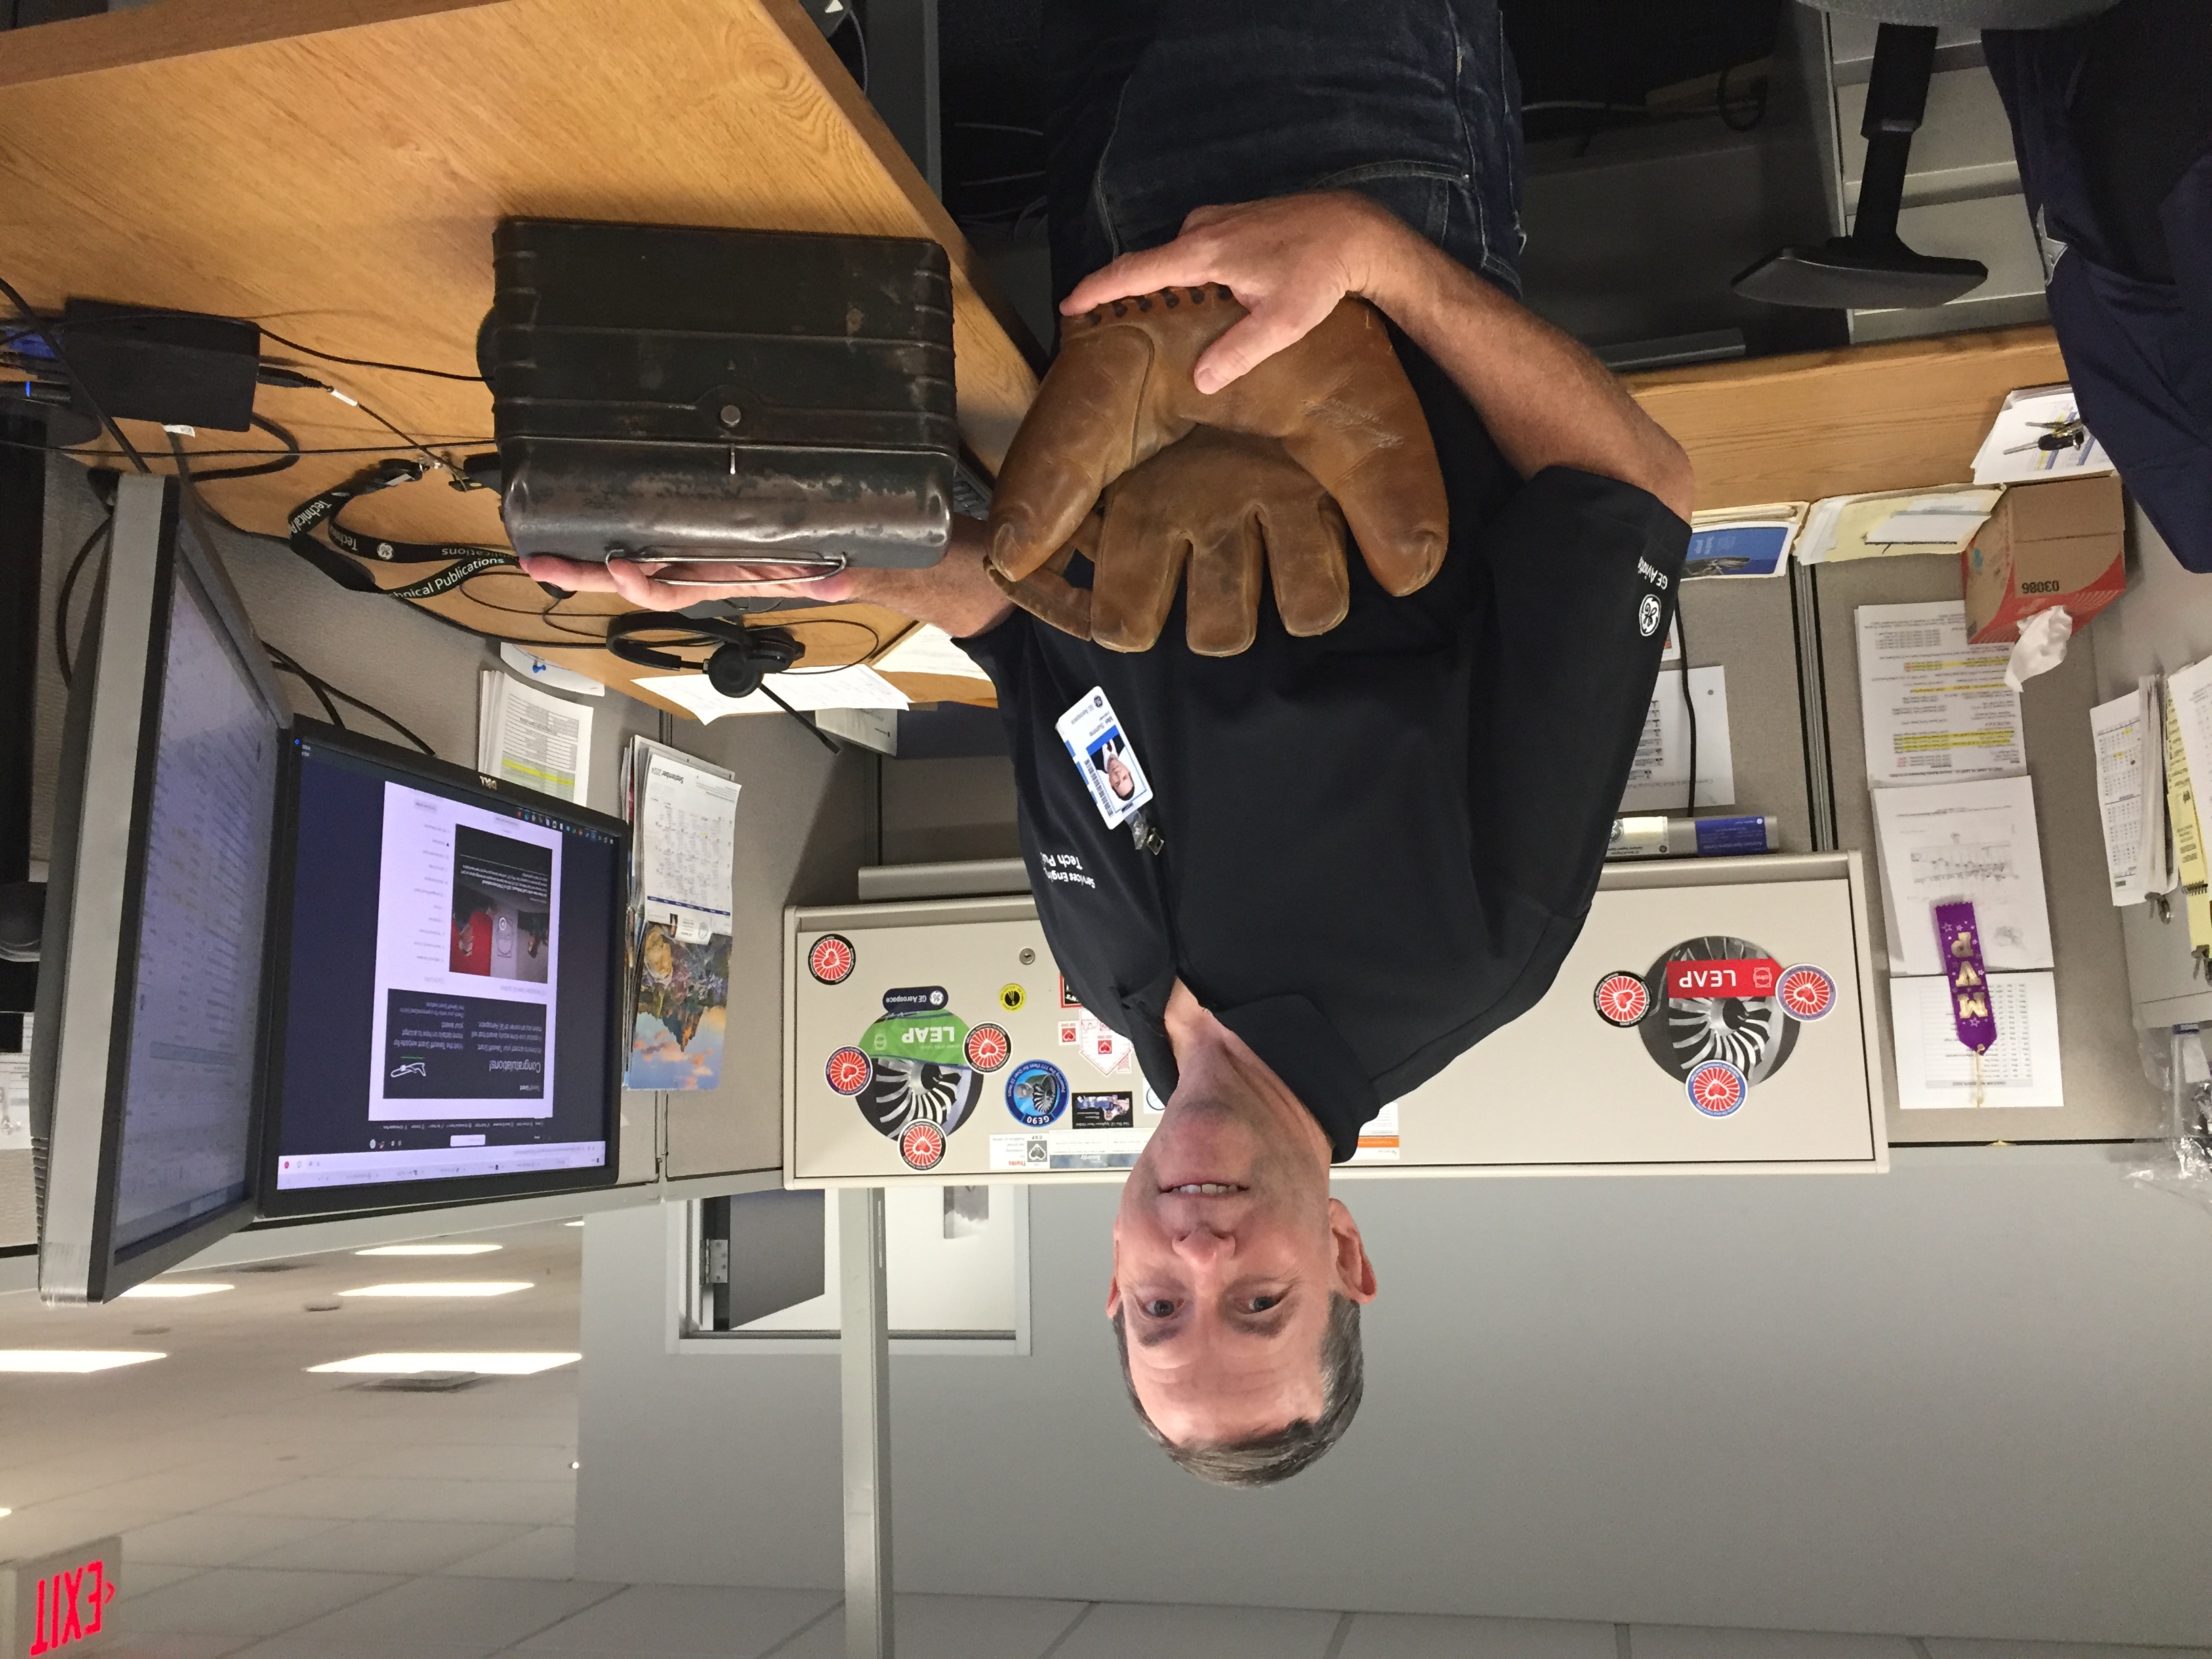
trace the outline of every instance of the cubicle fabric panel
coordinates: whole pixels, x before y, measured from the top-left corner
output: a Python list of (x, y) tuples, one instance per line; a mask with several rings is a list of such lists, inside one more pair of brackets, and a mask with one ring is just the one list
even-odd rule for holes
[[(74, 296), (248, 317), (325, 353), (445, 371), (447, 380), (327, 362), (264, 339), (268, 356), (342, 389), (443, 456), (490, 447), (490, 394), (474, 376), (476, 331), (492, 299), (492, 227), (514, 215), (930, 237), (951, 254), (959, 422), (965, 446), (994, 471), (1037, 384), (1027, 330), (796, 0), (317, 0), (242, 8), (230, 0), (166, 0), (162, 5), (0, 34), (0, 173), (15, 232), (1, 271), (41, 311)], [(384, 454), (416, 453), (368, 415), (319, 391), (261, 387), (256, 408), (314, 452), (283, 472), (210, 484), (217, 507), (247, 529), (281, 536), (288, 512)], [(447, 620), (562, 651), (561, 659), (618, 684), (632, 676), (594, 645), (616, 601), (552, 599), (511, 569), (416, 602)], [(434, 477), (361, 502), (347, 522), (371, 538), (505, 547), (495, 491), (449, 489)], [(871, 654), (866, 628), (813, 625), (815, 662), (848, 662)], [(187, 448), (277, 453), (268, 435), (201, 432)], [(130, 422), (132, 443), (158, 459), (168, 447), (158, 428)], [(435, 567), (377, 568), (380, 586), (404, 586)], [(902, 620), (854, 613), (888, 644)]]
[[(2027, 683), (2022, 698), (2026, 758), (2033, 788), (2053, 950), (2064, 1106), (2056, 1109), (1899, 1109), (1887, 979), (1888, 929), (1878, 881), (1869, 880), (1876, 994), (1872, 996), (1893, 1144), (2110, 1140), (2155, 1137), (2164, 1133), (2165, 1102), (2144, 1078), (2137, 1053), (2118, 913), (2109, 896), (2088, 711), (2096, 700), (2094, 626), (2076, 635), (2065, 664)], [(1948, 554), (1874, 559), (1817, 567), (1821, 649), (1839, 844), (1863, 853), (1870, 872), (1878, 868), (1871, 797), (1867, 778), (1855, 619), (1858, 606), (1959, 599), (1962, 593), (1959, 562)]]

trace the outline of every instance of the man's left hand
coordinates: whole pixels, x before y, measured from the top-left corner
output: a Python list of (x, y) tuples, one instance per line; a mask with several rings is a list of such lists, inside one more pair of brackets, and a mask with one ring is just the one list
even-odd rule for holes
[(1188, 216), (1176, 240), (1159, 247), (1121, 256), (1081, 282), (1059, 307), (1064, 315), (1076, 316), (1105, 303), (1170, 288), (1225, 284), (1249, 313), (1203, 353), (1193, 368), (1197, 390), (1212, 394), (1310, 332), (1348, 295), (1368, 295), (1410, 233), (1384, 210), (1353, 192), (1308, 193), (1237, 204), (1200, 207)]

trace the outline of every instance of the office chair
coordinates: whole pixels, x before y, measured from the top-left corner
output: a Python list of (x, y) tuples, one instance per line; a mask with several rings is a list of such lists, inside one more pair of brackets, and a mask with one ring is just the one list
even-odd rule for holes
[(1912, 138), (1923, 117), (1940, 26), (2031, 30), (2076, 21), (2108, 9), (2116, 0), (1829, 0), (1820, 9), (1875, 17), (1881, 24), (1870, 71), (1862, 131), (1868, 145), (1851, 232), (1816, 246), (1785, 247), (1752, 265), (1731, 281), (1735, 292), (1766, 303), (1832, 309), (1920, 308), (1939, 306), (1962, 296), (1987, 279), (1987, 269), (1980, 261), (1920, 254), (1903, 242), (1897, 230)]

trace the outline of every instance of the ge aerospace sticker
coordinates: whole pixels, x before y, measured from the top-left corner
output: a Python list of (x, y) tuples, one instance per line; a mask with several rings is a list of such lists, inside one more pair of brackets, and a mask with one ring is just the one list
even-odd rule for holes
[(869, 1085), (872, 1073), (872, 1063), (870, 1057), (854, 1046), (847, 1045), (834, 1051), (825, 1063), (825, 1080), (834, 1092), (848, 1097), (858, 1094)]
[(1611, 1025), (1623, 1029), (1636, 1025), (1645, 1017), (1651, 1006), (1650, 991), (1640, 976), (1628, 970), (1616, 970), (1601, 978), (1592, 994), (1595, 1012)]
[(1012, 1116), (1028, 1128), (1046, 1128), (1059, 1119), (1068, 1103), (1070, 1091), (1066, 1078), (1059, 1067), (1045, 1060), (1033, 1060), (1021, 1062), (1010, 1075), (1006, 1085), (1006, 1101)]
[(809, 972), (817, 981), (827, 985), (842, 984), (852, 973), (856, 964), (856, 953), (851, 941), (842, 935), (832, 933), (819, 938), (809, 950), (807, 959)]
[(946, 1136), (933, 1122), (917, 1121), (908, 1125), (899, 1135), (898, 1145), (902, 1158), (908, 1166), (917, 1170), (928, 1170), (941, 1162), (946, 1146)]
[(1011, 1056), (1011, 1040), (1008, 1033), (1001, 1027), (994, 1024), (983, 1024), (974, 1027), (969, 1033), (964, 1044), (964, 1055), (968, 1064), (982, 1072), (994, 1072), (1006, 1064)]
[(1800, 1021), (1816, 1020), (1825, 1016), (1834, 1006), (1837, 993), (1833, 979), (1825, 969), (1808, 964), (1797, 964), (1784, 969), (1778, 982), (1777, 996), (1788, 1013)]
[(1708, 1060), (1693, 1067), (1685, 1083), (1689, 1099), (1699, 1112), (1713, 1118), (1730, 1115), (1742, 1106), (1749, 1091), (1742, 1073), (1723, 1060)]
[(1656, 632), (1661, 620), (1662, 604), (1655, 595), (1647, 594), (1640, 600), (1638, 614), (1638, 627), (1642, 636), (1649, 637)]

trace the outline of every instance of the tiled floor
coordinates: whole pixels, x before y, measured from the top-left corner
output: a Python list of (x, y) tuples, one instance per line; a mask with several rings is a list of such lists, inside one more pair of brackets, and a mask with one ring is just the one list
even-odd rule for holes
[[(198, 1300), (52, 1312), (25, 1296), (0, 1297), (0, 1346), (158, 1347), (168, 1359), (88, 1377), (0, 1376), (0, 1562), (122, 1531), (125, 1567), (110, 1659), (843, 1659), (842, 1610), (830, 1591), (609, 1584), (574, 1579), (574, 1370), (493, 1381), (453, 1395), (380, 1393), (304, 1367), (362, 1352), (574, 1346), (579, 1233), (544, 1226), (504, 1235), (495, 1276), (449, 1264), (311, 1257), (283, 1274), (211, 1273), (238, 1288)], [(901, 1659), (2212, 1659), (2196, 1652), (1310, 1611), (915, 1595), (897, 1597), (895, 1615)], [(531, 1279), (532, 1291), (487, 1303), (331, 1304), (369, 1268), (375, 1278), (498, 1276)]]

